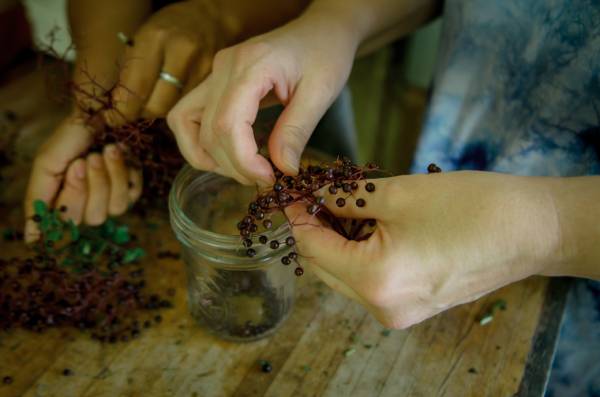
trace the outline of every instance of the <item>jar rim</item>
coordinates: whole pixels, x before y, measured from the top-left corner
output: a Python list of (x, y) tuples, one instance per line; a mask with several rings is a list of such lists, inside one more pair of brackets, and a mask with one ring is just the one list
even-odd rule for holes
[[(179, 241), (189, 247), (196, 248), (195, 253), (206, 256), (202, 249), (207, 247), (225, 252), (231, 252), (239, 250), (242, 246), (239, 236), (222, 234), (198, 226), (184, 211), (181, 204), (187, 189), (191, 186), (191, 182), (207, 184), (231, 179), (212, 172), (206, 172), (197, 170), (186, 164), (176, 176), (171, 187), (168, 201), (171, 225)], [(281, 250), (268, 250), (257, 250), (257, 255), (253, 257), (241, 256), (236, 256), (225, 258), (216, 258), (210, 255), (210, 260), (229, 264), (242, 265), (255, 265), (269, 261), (281, 254)], [(271, 239), (284, 239), (290, 232), (290, 224), (286, 222), (275, 229), (264, 232)]]

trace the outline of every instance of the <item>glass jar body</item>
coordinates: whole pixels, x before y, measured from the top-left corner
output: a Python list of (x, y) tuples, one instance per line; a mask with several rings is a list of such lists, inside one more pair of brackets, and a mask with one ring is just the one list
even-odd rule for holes
[[(241, 243), (235, 224), (244, 216), (248, 204), (256, 193), (255, 188), (240, 185), (234, 181), (212, 173), (204, 173), (185, 167), (176, 178), (172, 188), (169, 203), (172, 227), (182, 246), (182, 255), (186, 268), (188, 287), (188, 305), (192, 316), (202, 327), (221, 338), (237, 341), (249, 341), (270, 335), (284, 322), (293, 308), (295, 281), (294, 268), (281, 264), (281, 257), (289, 253), (289, 247), (282, 243), (275, 251), (255, 240), (252, 247), (257, 253), (252, 259), (246, 255), (246, 248)], [(262, 233), (271, 241), (275, 240), (283, 242), (290, 229), (282, 218), (275, 223), (280, 226)]]

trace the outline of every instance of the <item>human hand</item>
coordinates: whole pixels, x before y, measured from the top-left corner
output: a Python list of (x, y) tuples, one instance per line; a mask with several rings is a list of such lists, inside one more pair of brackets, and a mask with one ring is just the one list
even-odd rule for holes
[(268, 146), (271, 159), (278, 168), (287, 174), (295, 174), (298, 169), (300, 155), (320, 118), (339, 93), (349, 74), (358, 40), (351, 30), (329, 18), (308, 18), (304, 16), (282, 27), (216, 53), (211, 74), (206, 80), (180, 100), (168, 115), (167, 120), (176, 137), (182, 155), (195, 168), (212, 171), (234, 178), (245, 185), (257, 182), (268, 183), (273, 179), (272, 168), (268, 161), (259, 154), (252, 127), (262, 100), (271, 92), (286, 106), (270, 136)]
[[(207, 2), (185, 1), (169, 5), (157, 11), (138, 30), (132, 40), (132, 45), (127, 46), (123, 58), (124, 62), (120, 72), (119, 83), (113, 93), (115, 109), (106, 113), (107, 121), (113, 125), (120, 125), (141, 118), (153, 118), (164, 117), (181, 95), (197, 85), (210, 71), (212, 59), (217, 50), (224, 47), (228, 36), (222, 23), (215, 18), (213, 11), (206, 6)], [(176, 81), (168, 81), (160, 77), (162, 71), (174, 77)]]
[[(453, 306), (471, 301), (507, 284), (543, 272), (560, 262), (561, 235), (553, 201), (546, 185), (547, 178), (521, 177), (485, 172), (453, 172), (428, 175), (413, 175), (373, 180), (376, 186), (375, 192), (367, 193), (362, 186), (340, 209), (335, 204), (335, 197), (326, 194), (327, 207), (338, 217), (377, 219), (377, 227), (369, 239), (359, 242), (347, 240), (332, 230), (323, 226), (300, 205), (289, 207), (286, 211), (292, 223), (302, 263), (334, 289), (361, 303), (386, 327), (403, 328), (413, 325)], [(356, 198), (366, 199), (366, 205), (360, 208), (355, 205)]]
[(75, 114), (64, 120), (39, 150), (34, 161), (24, 203), (26, 219), (25, 230), (25, 241), (30, 242), (39, 239), (39, 231), (35, 222), (31, 219), (34, 213), (33, 202), (39, 199), (57, 208), (65, 206), (67, 210), (61, 215), (66, 219), (70, 219), (77, 223), (83, 222), (94, 225), (102, 224), (108, 215), (121, 215), (128, 206), (139, 198), (142, 190), (142, 180), (140, 171), (126, 167), (122, 149), (115, 144), (105, 146), (103, 153), (90, 153), (86, 157), (82, 157), (92, 143), (91, 132)]

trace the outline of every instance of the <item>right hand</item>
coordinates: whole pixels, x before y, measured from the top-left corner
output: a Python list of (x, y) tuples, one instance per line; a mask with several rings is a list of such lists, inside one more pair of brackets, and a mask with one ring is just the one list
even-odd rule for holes
[(283, 27), (221, 51), (216, 54), (211, 75), (202, 83), (181, 99), (168, 115), (167, 120), (176, 137), (181, 153), (191, 165), (198, 169), (209, 170), (234, 178), (243, 184), (262, 183), (272, 183), (272, 168), (267, 160), (259, 154), (252, 127), (261, 101), (272, 91), (285, 107), (274, 128), (269, 139), (269, 153), (275, 165), (286, 174), (297, 174), (300, 156), (309, 138), (320, 119), (339, 93), (348, 77), (358, 43), (357, 37), (347, 28), (327, 18), (312, 18), (302, 17)]
[(108, 215), (119, 215), (126, 211), (129, 205), (138, 199), (142, 191), (142, 179), (140, 171), (127, 167), (124, 160), (123, 151), (115, 144), (105, 146), (102, 154), (98, 153), (91, 153), (83, 157), (92, 142), (91, 132), (77, 115), (71, 115), (64, 120), (39, 150), (34, 161), (24, 203), (26, 219), (25, 230), (25, 242), (33, 242), (39, 238), (39, 230), (36, 223), (31, 219), (34, 214), (33, 205), (34, 200), (42, 200), (55, 208), (66, 207), (66, 212), (62, 214), (63, 218), (72, 220), (77, 224), (83, 222), (94, 225), (102, 224)]

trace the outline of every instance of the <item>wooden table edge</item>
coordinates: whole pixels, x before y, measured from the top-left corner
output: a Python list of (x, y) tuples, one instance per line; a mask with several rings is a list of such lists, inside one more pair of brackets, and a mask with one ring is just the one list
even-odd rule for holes
[(539, 397), (544, 395), (550, 375), (553, 359), (556, 351), (560, 330), (564, 316), (568, 293), (573, 282), (572, 278), (563, 277), (559, 278), (552, 278), (548, 283), (540, 316), (532, 342), (530, 351), (528, 355), (518, 391), (514, 396), (523, 397), (528, 397), (532, 396)]

